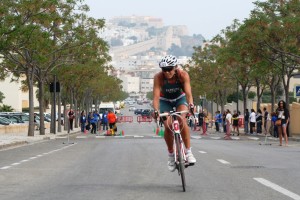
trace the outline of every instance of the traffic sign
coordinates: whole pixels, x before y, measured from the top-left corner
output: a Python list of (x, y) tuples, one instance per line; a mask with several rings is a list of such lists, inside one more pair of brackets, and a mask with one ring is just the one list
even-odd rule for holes
[(294, 98), (300, 98), (300, 85), (295, 85), (294, 88)]

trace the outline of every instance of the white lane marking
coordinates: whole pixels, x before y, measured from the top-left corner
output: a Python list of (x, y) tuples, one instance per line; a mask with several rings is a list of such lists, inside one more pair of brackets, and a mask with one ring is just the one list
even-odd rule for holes
[(15, 166), (20, 164), (22, 163), (14, 163), (10, 165)]
[(190, 138), (197, 139), (201, 139), (203, 137), (199, 136), (193, 136)]
[(66, 136), (58, 136), (60, 137), (56, 137), (56, 139), (64, 139), (68, 137)]
[(125, 138), (125, 136), (114, 136), (114, 138)]
[(151, 137), (155, 138), (163, 138), (160, 136), (155, 136), (157, 135)]
[(263, 178), (253, 178), (253, 179), (262, 184), (268, 187), (285, 195), (295, 200), (300, 200), (300, 196), (299, 195), (292, 192), (284, 188)]
[(235, 136), (230, 137), (234, 140), (239, 140), (240, 138), (236, 136)]
[(216, 160), (223, 164), (229, 164), (231, 163), (222, 159), (218, 159)]
[(78, 136), (75, 138), (80, 139), (84, 139), (88, 137), (86, 136)]
[(257, 137), (247, 137), (250, 139), (255, 140), (259, 140), (259, 138)]
[(221, 138), (222, 137), (211, 137), (209, 138), (217, 140)]
[[(7, 166), (0, 168), (1, 169), (8, 169), (12, 167), (13, 166), (19, 165), (19, 164), (30, 161), (30, 160), (34, 160), (35, 159), (43, 156), (44, 155), (45, 155), (55, 152), (65, 149), (71, 146), (73, 145), (70, 145), (70, 146), (66, 146), (59, 149), (53, 150), (49, 152), (37, 155), (38, 156), (30, 157), (30, 158), (26, 160), (26, 159), (21, 161), (18, 163), (14, 163), (9, 166)], [(74, 145), (77, 144), (76, 142)]]
[(204, 154), (208, 153), (204, 151), (199, 151), (199, 153)]
[(8, 169), (12, 166), (6, 166), (1, 168), (0, 169)]
[(145, 136), (141, 136), (135, 135), (134, 138), (143, 138)]
[(95, 136), (95, 138), (106, 138), (106, 136)]

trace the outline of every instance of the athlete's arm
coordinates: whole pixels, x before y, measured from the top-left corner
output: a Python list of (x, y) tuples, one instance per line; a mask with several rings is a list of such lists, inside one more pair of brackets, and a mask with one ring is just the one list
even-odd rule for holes
[(153, 95), (153, 106), (154, 110), (157, 110), (158, 112), (159, 108), (159, 104), (160, 88), (160, 78), (159, 74), (156, 74), (154, 77)]
[(182, 73), (182, 77), (183, 89), (186, 95), (187, 103), (190, 104), (188, 105), (193, 104), (193, 100), (192, 93), (191, 89), (190, 80), (189, 74), (185, 71), (180, 72)]

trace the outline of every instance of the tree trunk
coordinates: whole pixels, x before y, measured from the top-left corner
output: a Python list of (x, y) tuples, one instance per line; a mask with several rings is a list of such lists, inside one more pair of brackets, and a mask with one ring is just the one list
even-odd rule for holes
[(33, 69), (29, 67), (27, 70), (27, 81), (29, 96), (29, 121), (28, 132), (28, 136), (34, 136), (34, 109), (33, 92), (33, 75), (32, 71)]
[(58, 100), (57, 105), (58, 103), (58, 113), (57, 111), (58, 117), (57, 128), (57, 132), (61, 132), (62, 131), (61, 124), (61, 92), (58, 92), (57, 94)]
[(39, 77), (40, 79), (38, 83), (39, 87), (39, 105), (40, 121), (40, 135), (45, 135), (45, 131), (44, 116), (44, 82), (42, 78), (40, 77)]

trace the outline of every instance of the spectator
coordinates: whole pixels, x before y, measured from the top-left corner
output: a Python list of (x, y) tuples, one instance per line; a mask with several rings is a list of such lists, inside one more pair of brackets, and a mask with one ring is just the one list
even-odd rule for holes
[(253, 109), (251, 109), (251, 113), (249, 117), (250, 121), (250, 134), (256, 134), (255, 126), (256, 124), (256, 117), (255, 110)]
[(272, 115), (271, 123), (272, 121), (270, 131), (273, 136), (274, 137), (278, 138), (278, 128), (275, 123), (277, 120), (277, 116), (275, 112), (272, 112), (271, 117)]
[(280, 100), (278, 104), (278, 107), (276, 111), (277, 117), (278, 118), (276, 122), (275, 122), (278, 127), (278, 131), (279, 135), (280, 146), (282, 146), (282, 137), (284, 137), (285, 141), (285, 146), (288, 146), (287, 128), (289, 122), (290, 114), (289, 116), (289, 111), (286, 107), (286, 103), (282, 100)]
[(250, 114), (248, 109), (245, 110), (244, 119), (244, 130), (245, 134), (248, 134), (249, 132), (249, 120)]
[(40, 124), (38, 118), (37, 120), (37, 115), (38, 114), (34, 113), (34, 124), (36, 128), (35, 130), (39, 130)]
[(75, 114), (73, 110), (71, 108), (68, 113), (69, 124), (70, 130), (73, 130), (73, 123), (75, 116)]
[(221, 133), (221, 128), (220, 127), (222, 127), (222, 113), (221, 115), (220, 111), (216, 111), (218, 112), (217, 119), (219, 127), (219, 130)]
[(223, 126), (223, 132), (226, 133), (226, 111), (224, 111), (222, 116)]
[(91, 120), (90, 120), (92, 127), (91, 134), (96, 134), (96, 124), (98, 120), (98, 117), (95, 111), (93, 111), (93, 114), (91, 116)]
[(108, 130), (108, 121), (107, 114), (108, 116), (108, 111), (105, 111), (102, 116), (102, 120), (103, 130)]
[(226, 133), (224, 139), (229, 140), (227, 139), (232, 139), (231, 136), (231, 127), (232, 117), (231, 113), (229, 109), (227, 109), (226, 112), (226, 119), (225, 117), (226, 121)]
[(80, 117), (79, 121), (80, 123), (81, 128), (81, 132), (84, 132), (87, 120), (85, 113), (85, 111), (82, 111)]
[(115, 130), (116, 118), (117, 120), (115, 113), (110, 110), (109, 109), (107, 117), (108, 119), (109, 126), (112, 132), (113, 135)]
[(214, 116), (215, 122), (216, 131), (219, 132), (219, 120), (218, 122), (219, 115), (219, 111), (216, 111), (215, 114), (215, 118)]
[(264, 120), (263, 124), (265, 136), (268, 132), (268, 128), (269, 124), (268, 126), (268, 121), (270, 121), (269, 113), (268, 112), (266, 108), (266, 107), (263, 108), (264, 114)]
[(200, 130), (201, 128), (204, 135), (204, 132), (203, 126), (204, 120), (204, 115), (203, 111), (199, 113), (198, 116), (198, 120), (199, 132)]
[(259, 134), (263, 133), (262, 132), (262, 113), (261, 109), (258, 109), (256, 117), (257, 132)]
[[(237, 134), (238, 137), (239, 135), (239, 126), (238, 124), (239, 118), (238, 119), (239, 115), (238, 114), (235, 110), (234, 113), (232, 116), (232, 122), (233, 132), (234, 130)], [(234, 136), (234, 132), (232, 135)]]

